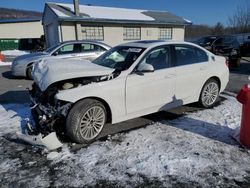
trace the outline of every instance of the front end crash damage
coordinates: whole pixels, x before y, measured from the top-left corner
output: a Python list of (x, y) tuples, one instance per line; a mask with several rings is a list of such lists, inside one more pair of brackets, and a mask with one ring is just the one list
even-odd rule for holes
[(62, 103), (58, 101), (52, 103), (46, 100), (44, 94), (42, 93), (38, 94), (40, 91), (38, 87), (33, 83), (32, 90), (28, 91), (30, 92), (31, 107), (30, 107), (32, 115), (32, 119), (26, 119), (26, 124), (24, 134), (20, 135), (19, 134), (19, 138), (33, 145), (42, 146), (46, 147), (49, 150), (53, 150), (58, 148), (63, 145), (61, 141), (60, 137), (63, 137), (64, 132), (63, 127), (64, 129), (64, 121), (66, 117), (67, 113), (71, 106), (71, 103)]
[(60, 140), (67, 139), (67, 135), (65, 133), (65, 124), (67, 115), (73, 104), (69, 102), (61, 101), (56, 99), (55, 96), (58, 92), (84, 86), (90, 84), (107, 81), (113, 79), (121, 73), (114, 71), (112, 74), (104, 76), (96, 76), (84, 78), (76, 78), (62, 81), (54, 83), (48, 87), (45, 91), (41, 91), (35, 82), (32, 86), (32, 89), (29, 91), (30, 95), (31, 104), (32, 120), (27, 121), (26, 128), (26, 135), (29, 135), (30, 139), (22, 139), (35, 145), (41, 145), (41, 143), (50, 150), (63, 146)]

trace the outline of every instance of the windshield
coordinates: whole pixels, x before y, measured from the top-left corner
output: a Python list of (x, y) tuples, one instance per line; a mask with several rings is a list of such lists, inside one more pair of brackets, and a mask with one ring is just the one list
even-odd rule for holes
[(216, 38), (214, 37), (203, 37), (199, 39), (195, 42), (198, 44), (203, 45), (207, 45), (205, 44), (209, 45), (214, 41), (215, 41)]
[(92, 62), (95, 64), (96, 64), (107, 67), (120, 70), (120, 71), (127, 70), (136, 60), (143, 52), (146, 49), (144, 48), (135, 47), (123, 46), (120, 46), (113, 48)]
[(46, 49), (45, 52), (50, 53), (54, 51), (59, 45), (60, 44), (55, 44), (57, 45), (54, 45)]

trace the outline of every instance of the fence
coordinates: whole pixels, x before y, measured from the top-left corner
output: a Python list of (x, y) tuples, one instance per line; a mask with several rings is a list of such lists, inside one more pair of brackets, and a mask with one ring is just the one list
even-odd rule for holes
[(7, 50), (19, 49), (18, 48), (19, 44), (19, 40), (17, 39), (0, 39), (0, 51)]

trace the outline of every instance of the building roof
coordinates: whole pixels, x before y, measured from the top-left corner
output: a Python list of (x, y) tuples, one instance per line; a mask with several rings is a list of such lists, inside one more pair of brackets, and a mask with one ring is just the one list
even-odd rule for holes
[(83, 5), (79, 5), (79, 9), (80, 15), (76, 16), (74, 13), (74, 8), (73, 4), (50, 3), (46, 3), (51, 9), (58, 17), (62, 21), (80, 21), (95, 22), (118, 23), (126, 23), (157, 24), (164, 25), (168, 24), (175, 25), (184, 25), (191, 24), (191, 21), (185, 19), (175, 15), (169, 12), (157, 11), (142, 10), (136, 9), (118, 8), (108, 7), (95, 6)]
[(30, 22), (36, 22), (41, 21), (42, 18), (36, 18), (38, 17), (34, 18), (22, 18), (8, 19), (0, 19), (0, 23), (15, 23)]

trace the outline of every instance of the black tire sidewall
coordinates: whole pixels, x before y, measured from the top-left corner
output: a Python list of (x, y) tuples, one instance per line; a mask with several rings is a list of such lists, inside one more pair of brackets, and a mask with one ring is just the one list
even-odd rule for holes
[(105, 125), (102, 127), (102, 129), (98, 135), (96, 135), (96, 137), (91, 140), (86, 140), (81, 136), (80, 129), (80, 122), (83, 116), (86, 112), (89, 109), (95, 106), (99, 106), (100, 107), (104, 110), (105, 114), (105, 122), (107, 121), (107, 112), (105, 107), (102, 103), (97, 100), (91, 99), (85, 99), (83, 100), (78, 102), (73, 106), (68, 115), (66, 121), (66, 133), (74, 142), (82, 144), (83, 143), (90, 143), (92, 142), (99, 136), (103, 129)]
[(32, 80), (32, 65), (29, 65), (27, 69), (26, 74), (28, 79)]

